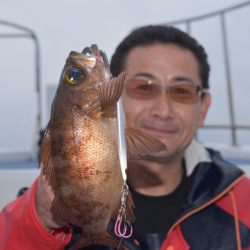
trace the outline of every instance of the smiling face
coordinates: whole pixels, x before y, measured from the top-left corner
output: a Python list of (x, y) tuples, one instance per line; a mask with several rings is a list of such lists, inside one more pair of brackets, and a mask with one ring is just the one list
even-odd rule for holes
[(202, 126), (210, 103), (210, 97), (209, 92), (205, 94), (203, 99), (199, 98), (197, 102), (193, 103), (181, 103), (176, 100), (166, 91), (162, 91), (164, 89), (169, 90), (167, 87), (181, 84), (189, 86), (193, 84), (197, 86), (202, 86), (199, 72), (199, 68), (197, 60), (191, 51), (172, 44), (158, 44), (136, 47), (130, 51), (126, 59), (125, 68), (127, 80), (132, 79), (144, 79), (150, 82), (156, 83), (161, 91), (159, 95), (155, 98), (143, 100), (130, 95), (126, 88), (123, 94), (123, 100), (126, 117), (128, 124), (141, 129), (148, 134), (162, 141), (166, 146), (168, 150), (167, 157), (174, 156), (183, 156), (181, 155), (192, 139), (197, 127)]

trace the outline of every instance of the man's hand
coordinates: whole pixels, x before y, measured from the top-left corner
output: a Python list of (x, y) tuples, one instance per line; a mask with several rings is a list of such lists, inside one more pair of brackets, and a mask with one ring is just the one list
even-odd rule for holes
[(35, 201), (36, 209), (38, 216), (40, 220), (47, 230), (50, 231), (52, 227), (53, 228), (59, 228), (64, 226), (68, 223), (57, 218), (52, 214), (51, 207), (53, 201), (55, 196), (51, 187), (46, 179), (45, 175), (40, 175), (38, 181), (38, 185), (36, 191), (36, 197)]

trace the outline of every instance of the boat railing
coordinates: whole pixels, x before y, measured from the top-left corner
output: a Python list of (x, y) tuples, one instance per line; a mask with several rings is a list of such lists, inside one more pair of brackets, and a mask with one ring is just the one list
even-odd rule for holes
[(220, 27), (222, 39), (223, 59), (225, 70), (224, 69), (225, 74), (225, 78), (227, 87), (227, 92), (229, 115), (229, 124), (217, 124), (215, 123), (207, 124), (201, 129), (212, 130), (217, 129), (221, 130), (225, 130), (225, 129), (230, 131), (231, 143), (232, 146), (239, 146), (239, 141), (237, 135), (237, 131), (240, 130), (250, 131), (250, 124), (240, 124), (236, 122), (235, 113), (235, 101), (233, 89), (233, 83), (231, 71), (232, 67), (230, 58), (229, 53), (230, 53), (229, 48), (229, 43), (228, 45), (229, 40), (228, 33), (229, 25), (227, 25), (227, 21), (226, 17), (237, 11), (240, 11), (246, 8), (250, 8), (250, 1), (245, 1), (245, 2), (216, 11), (202, 15), (195, 16), (193, 17), (176, 20), (169, 22), (163, 24), (168, 25), (179, 26), (183, 29), (190, 34), (192, 33), (192, 27), (196, 24), (208, 20), (212, 18), (216, 18), (219, 20), (218, 24)]
[(37, 106), (35, 128), (33, 132), (32, 139), (32, 145), (29, 150), (24, 150), (19, 148), (11, 147), (0, 147), (0, 161), (6, 162), (13, 161), (33, 161), (37, 154), (39, 137), (40, 131), (42, 130), (41, 119), (42, 107), (41, 88), (40, 71), (41, 73), (40, 56), (40, 49), (39, 40), (37, 35), (35, 31), (31, 29), (16, 23), (3, 20), (0, 20), (0, 27), (3, 28), (3, 31), (0, 30), (0, 40), (7, 39), (27, 39), (34, 44), (34, 52), (33, 50), (34, 58), (34, 68), (33, 66), (34, 71), (33, 73), (35, 77), (34, 81), (35, 85), (36, 96)]

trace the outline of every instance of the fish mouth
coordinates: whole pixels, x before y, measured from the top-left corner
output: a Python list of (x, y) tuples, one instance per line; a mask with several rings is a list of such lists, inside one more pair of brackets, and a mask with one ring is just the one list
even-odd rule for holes
[(74, 59), (84, 61), (85, 64), (92, 68), (93, 68), (97, 65), (96, 64), (98, 61), (106, 67), (109, 67), (108, 62), (107, 56), (106, 55), (103, 51), (99, 50), (97, 45), (92, 45), (89, 47), (85, 47), (82, 51), (81, 53), (75, 53), (71, 55), (71, 58)]
[(104, 63), (105, 68), (107, 69), (109, 68), (109, 64), (107, 56), (105, 52), (99, 49), (97, 45), (95, 44), (93, 44), (89, 47), (85, 47), (82, 52), (82, 54), (91, 58), (95, 58), (95, 59), (100, 61), (100, 62)]
[(71, 58), (73, 59), (80, 60), (84, 61), (85, 64), (92, 68), (94, 68), (96, 66), (97, 58), (95, 56), (91, 56), (83, 54), (80, 54), (76, 55), (72, 55)]

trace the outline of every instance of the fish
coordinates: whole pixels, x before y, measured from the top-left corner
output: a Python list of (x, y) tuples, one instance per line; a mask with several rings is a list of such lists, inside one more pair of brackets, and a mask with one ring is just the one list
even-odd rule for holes
[[(111, 246), (117, 248), (120, 243), (120, 238), (107, 231), (109, 221), (126, 218), (125, 224), (134, 221), (134, 207), (133, 200), (129, 191), (125, 195), (125, 203), (121, 204), (124, 197), (124, 183), (119, 162), (117, 126), (117, 103), (122, 93), (127, 75), (123, 72), (117, 77), (112, 77), (106, 55), (95, 43), (89, 47), (85, 47), (82, 52), (71, 51), (66, 60), (52, 105), (50, 117), (41, 146), (39, 162), (42, 167), (42, 172), (50, 184), (55, 195), (51, 208), (52, 213), (57, 217), (71, 224), (81, 228), (81, 235), (70, 249), (74, 250), (92, 245)], [(135, 128), (127, 126), (125, 131), (128, 159), (142, 159), (153, 152), (165, 151), (165, 145)], [(122, 216), (120, 207), (125, 204), (126, 208)], [(128, 249), (121, 244), (120, 250)]]

